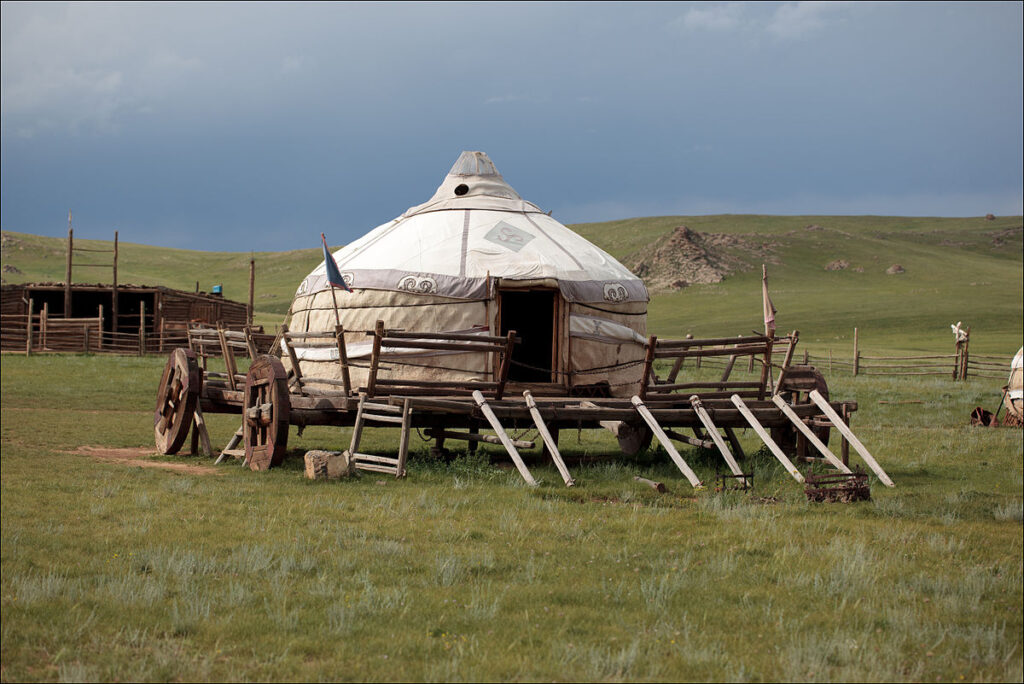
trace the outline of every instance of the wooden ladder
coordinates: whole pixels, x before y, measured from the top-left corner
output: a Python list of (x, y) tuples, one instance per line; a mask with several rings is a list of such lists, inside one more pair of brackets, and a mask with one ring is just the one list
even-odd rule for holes
[[(353, 466), (360, 470), (390, 474), (398, 478), (405, 477), (411, 424), (411, 408), (409, 399), (405, 397), (401, 407), (368, 401), (366, 396), (361, 396), (359, 402), (350, 447), (346, 454)], [(402, 427), (398, 457), (394, 458), (363, 453), (358, 451), (364, 425), (368, 422), (372, 424), (398, 425)]]

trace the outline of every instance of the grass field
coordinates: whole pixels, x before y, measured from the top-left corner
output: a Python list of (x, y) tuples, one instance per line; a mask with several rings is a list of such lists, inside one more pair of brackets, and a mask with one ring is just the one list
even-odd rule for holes
[[(288, 466), (262, 474), (193, 457), (161, 458), (153, 455), (151, 409), (163, 359), (67, 356), (3, 357), (1, 537), (2, 629), (0, 677), (5, 681), (285, 679), (415, 680), (782, 680), (1021, 681), (1022, 672), (1022, 433), (966, 427), (968, 412), (979, 403), (993, 408), (994, 388), (979, 382), (835, 378), (833, 395), (861, 402), (853, 424), (899, 486), (891, 491), (873, 480), (872, 501), (849, 505), (808, 504), (799, 486), (763, 453), (754, 454), (755, 493), (693, 491), (661, 451), (637, 459), (593, 460), (595, 454), (614, 453), (611, 441), (596, 433), (563, 434), (564, 452), (580, 485), (566, 490), (553, 468), (534, 465), (541, 487), (525, 488), (515, 471), (480, 454), (445, 464), (431, 461), (425, 444), (417, 442), (406, 481), (368, 476), (348, 481), (310, 482), (301, 477), (301, 455), (307, 448), (339, 448), (349, 431), (314, 427), (292, 440)], [(717, 463), (710, 453), (683, 452), (704, 480), (713, 482)], [(208, 416), (215, 443), (224, 443), (235, 426), (231, 416)], [(661, 495), (633, 480), (634, 474), (665, 481), (671, 492)], [(370, 446), (393, 452), (394, 433), (375, 433)], [(897, 409), (880, 401), (926, 401)]]
[[(347, 446), (348, 429), (312, 428), (292, 437), (286, 467), (259, 474), (197, 457), (159, 457), (153, 452), (152, 407), (165, 357), (3, 356), (0, 375), (0, 680), (570, 680), (1021, 681), (1024, 676), (1024, 536), (1024, 443), (1020, 430), (969, 428), (970, 409), (997, 406), (999, 381), (830, 376), (832, 397), (860, 403), (853, 427), (898, 485), (889, 490), (872, 478), (871, 502), (815, 505), (748, 433), (740, 434), (756, 476), (754, 493), (693, 491), (661, 450), (627, 459), (602, 432), (562, 433), (561, 448), (579, 485), (569, 490), (535, 452), (530, 466), (542, 485), (529, 489), (494, 448), (439, 463), (415, 436), (407, 480), (373, 476), (313, 483), (302, 478), (301, 456), (307, 449)], [(1024, 318), (1021, 219), (908, 219), (877, 217), (718, 217), (642, 219), (574, 227), (622, 259), (683, 223), (698, 231), (759, 235), (774, 246), (769, 272), (781, 330), (801, 329), (802, 347), (848, 353), (854, 325), (860, 328), (862, 350), (951, 352), (950, 322), (972, 325), (972, 350), (1009, 358), (1020, 345)], [(649, 329), (663, 336), (737, 334), (761, 326), (758, 271), (653, 298)], [(169, 250), (122, 243), (122, 281), (191, 288), (222, 283), (229, 298), (245, 299), (249, 255)], [(297, 283), (321, 258), (314, 249), (257, 255), (257, 322), (279, 324)], [(63, 276), (62, 242), (4, 231), (3, 264), (19, 268), (7, 281), (61, 280)], [(722, 461), (709, 452), (681, 450), (703, 481), (713, 483)], [(228, 442), (237, 418), (207, 415), (216, 447)], [(396, 451), (395, 433), (371, 430), (363, 443), (382, 454)], [(637, 475), (663, 481), (670, 491), (660, 495), (632, 478)], [(845, 259), (864, 270), (824, 271), (833, 259)], [(893, 262), (908, 269), (902, 276), (884, 275)]]

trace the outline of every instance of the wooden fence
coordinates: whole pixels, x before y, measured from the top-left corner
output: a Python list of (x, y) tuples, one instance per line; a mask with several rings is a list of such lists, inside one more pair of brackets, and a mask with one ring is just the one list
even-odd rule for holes
[(154, 315), (143, 310), (138, 314), (119, 314), (122, 330), (132, 330), (132, 332), (116, 332), (105, 330), (102, 309), (99, 316), (88, 318), (50, 318), (45, 311), (30, 315), (7, 315), (0, 318), (0, 349), (5, 352), (18, 352), (27, 354), (57, 352), (104, 353), (127, 355), (164, 354), (175, 348), (188, 346), (187, 324), (155, 324)]
[[(831, 350), (826, 354), (812, 354), (805, 350), (794, 355), (793, 363), (811, 364), (827, 375), (846, 373), (856, 376), (926, 376), (945, 377), (962, 381), (973, 378), (1007, 381), (1009, 375), (1011, 354), (1003, 356), (973, 354), (969, 350), (969, 338), (957, 342), (953, 353), (941, 354), (889, 356), (863, 354), (859, 347), (859, 334), (855, 328), (853, 355), (838, 355)], [(764, 359), (749, 357), (746, 362), (735, 366), (731, 372), (759, 373)], [(723, 358), (702, 359), (697, 357), (690, 367), (724, 369), (729, 361)], [(777, 346), (773, 350), (771, 362), (773, 369), (779, 369), (785, 354), (785, 347)]]

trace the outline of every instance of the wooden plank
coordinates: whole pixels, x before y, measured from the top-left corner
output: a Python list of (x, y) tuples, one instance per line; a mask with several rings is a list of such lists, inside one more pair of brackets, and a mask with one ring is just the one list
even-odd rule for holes
[(395, 458), (357, 452), (353, 454), (353, 456), (357, 462), (364, 462), (385, 464), (391, 466), (393, 470), (398, 463), (398, 459)]
[(649, 337), (645, 352), (645, 357), (639, 395), (641, 401), (646, 398), (652, 378), (652, 369), (657, 347), (658, 337), (653, 335)]
[(768, 447), (772, 453), (789, 473), (799, 482), (804, 482), (804, 477), (790, 460), (757, 419), (739, 396), (734, 394), (731, 398), (732, 403), (736, 406), (758, 436)]
[(378, 320), (375, 327), (369, 374), (366, 394), (370, 397), (374, 397), (379, 367), (382, 340), (384, 336), (384, 324), (382, 320)]
[(505, 346), (486, 343), (481, 344), (466, 342), (440, 342), (424, 340), (396, 340), (385, 336), (382, 346), (388, 348), (403, 349), (455, 351), (469, 353), (473, 353), (502, 351)]
[[(215, 462), (215, 465), (219, 464), (228, 456), (234, 456), (238, 459), (239, 450), (236, 449), (239, 443), (243, 441), (244, 421), (235, 432)], [(240, 452), (243, 457), (244, 455), (244, 448)]]
[(631, 400), (636, 410), (651, 429), (654, 435), (669, 454), (669, 456), (695, 489), (703, 488), (703, 484), (678, 452), (673, 444), (639, 396), (634, 395)]
[(367, 471), (395, 475), (395, 467), (391, 467), (358, 461), (354, 461), (354, 467), (357, 469)]
[(502, 346), (506, 343), (506, 336), (479, 335), (468, 333), (442, 333), (420, 332), (408, 332), (392, 330), (387, 330), (385, 337), (392, 340), (396, 339), (409, 340), (436, 340), (443, 341), (447, 340), (458, 341), (479, 342)]
[(292, 366), (292, 372), (300, 395), (304, 393), (301, 383), (302, 374), (298, 359), (295, 351), (287, 339), (287, 335), (288, 329), (286, 325), (282, 324), (281, 328), (282, 332), (280, 343), (288, 355)]
[[(197, 402), (193, 416), (193, 420), (195, 425), (194, 436), (197, 432), (202, 444), (203, 455), (209, 457), (213, 457), (213, 451), (205, 421), (199, 402)], [(195, 454), (195, 448), (192, 453)]]
[(473, 399), (494, 431), (498, 436), (506, 450), (512, 459), (524, 480), (531, 486), (537, 486), (537, 483), (523, 461), (521, 457), (481, 392), (477, 391), (473, 391)]
[(812, 390), (809, 395), (811, 399), (822, 411), (829, 418), (832, 423), (849, 442), (883, 483), (889, 487), (895, 487), (894, 483), (851, 430), (817, 390)]
[(682, 442), (699, 448), (710, 449), (714, 447), (714, 442), (707, 440), (703, 440), (693, 437), (688, 436), (671, 429), (665, 428), (664, 431), (667, 436), (673, 440)]
[(702, 358), (724, 356), (744, 356), (751, 355), (755, 356), (766, 353), (769, 344), (763, 344), (761, 345), (747, 345), (728, 348), (715, 348), (687, 351), (676, 349), (657, 349), (655, 353), (656, 358), (674, 358), (684, 354), (687, 358)]
[(406, 465), (408, 457), (408, 451), (411, 428), (411, 406), (409, 398), (405, 398), (402, 407), (402, 428), (400, 440), (399, 455), (396, 470), (396, 478), (404, 477), (406, 473)]
[(772, 338), (762, 335), (755, 336), (714, 338), (674, 340), (660, 340), (659, 346), (665, 348), (678, 348), (683, 349), (694, 347), (718, 345), (741, 344), (757, 344), (766, 342)]
[(825, 457), (828, 462), (842, 472), (849, 474), (853, 472), (827, 448), (806, 424), (800, 419), (789, 405), (778, 395), (773, 395), (772, 400), (776, 405), (790, 421), (811, 444)]
[(742, 477), (743, 473), (725, 443), (718, 429), (705, 409), (697, 395), (692, 395), (689, 399), (699, 418), (732, 472), (735, 474), (744, 486), (748, 485), (746, 478)]
[(362, 418), (363, 420), (377, 423), (403, 425), (403, 421), (402, 417), (398, 416), (381, 415), (377, 414), (368, 413), (364, 411)]
[(572, 487), (575, 483), (564, 462), (560, 454), (555, 441), (548, 429), (533, 397), (529, 390), (525, 390), (523, 393), (528, 408), (535, 424), (551, 457), (555, 464), (567, 487)]
[(335, 342), (337, 346), (339, 356), (338, 361), (342, 368), (342, 376), (343, 386), (346, 393), (351, 393), (352, 388), (349, 367), (349, 362), (347, 352), (347, 347), (344, 336), (345, 331), (343, 325), (337, 324), (335, 328)]

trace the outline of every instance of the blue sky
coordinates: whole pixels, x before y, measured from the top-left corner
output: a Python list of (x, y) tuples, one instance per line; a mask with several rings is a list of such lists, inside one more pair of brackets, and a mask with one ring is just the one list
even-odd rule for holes
[(62, 236), (70, 208), (78, 237), (109, 239), (185, 248), (238, 251), (316, 247), (322, 230), (333, 245), (345, 243), (429, 197), (462, 149), (485, 150), (512, 187), (565, 223), (672, 214), (747, 213), (971, 216), (1024, 213), (1024, 81), (1021, 3), (766, 3), (154, 4), (4, 3), (2, 7), (2, 125), (0, 129), (0, 224), (5, 230)]

